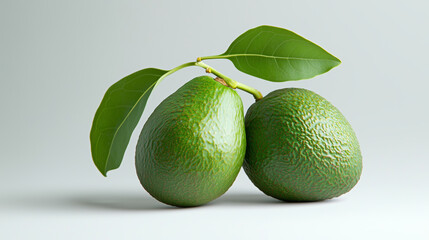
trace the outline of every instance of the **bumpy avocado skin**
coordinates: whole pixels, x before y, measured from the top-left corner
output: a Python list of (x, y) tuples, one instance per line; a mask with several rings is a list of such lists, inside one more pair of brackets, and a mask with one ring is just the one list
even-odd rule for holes
[(352, 127), (339, 110), (322, 97), (309, 90), (296, 88), (289, 88), (273, 91), (261, 100), (253, 104), (246, 113), (245, 121), (247, 140), (247, 148), (243, 168), (253, 183), (266, 194), (275, 198), (286, 201), (317, 201), (337, 197), (351, 190), (359, 180), (362, 169), (362, 159), (359, 144)]
[(237, 93), (230, 88), (226, 87), (207, 76), (201, 76), (190, 81), (164, 100), (154, 111), (148, 119), (143, 128), (138, 141), (136, 151), (136, 167), (138, 178), (145, 189), (155, 198), (164, 203), (175, 206), (186, 207), (202, 205), (220, 196), (228, 190), (236, 178), (242, 165), (245, 153), (246, 143), (243, 108), (241, 99)]

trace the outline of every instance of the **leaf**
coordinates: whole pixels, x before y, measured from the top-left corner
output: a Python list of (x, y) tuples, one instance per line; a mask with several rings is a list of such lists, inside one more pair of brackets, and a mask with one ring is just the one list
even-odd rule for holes
[(132, 133), (136, 126), (142, 114), (149, 96), (156, 83), (171, 72), (153, 68), (148, 68), (136, 72), (122, 79), (110, 87), (105, 94), (99, 107), (96, 112), (93, 122), (90, 134), (91, 149), (93, 160), (100, 172), (105, 176), (108, 171), (119, 167)]
[(235, 40), (224, 54), (217, 56), (207, 57), (201, 59), (226, 58), (231, 60), (237, 69), (250, 75), (271, 81), (280, 82), (294, 80), (307, 79), (326, 72), (341, 63), (341, 61), (317, 45), (298, 35), (288, 30), (270, 26), (259, 26), (244, 33)]

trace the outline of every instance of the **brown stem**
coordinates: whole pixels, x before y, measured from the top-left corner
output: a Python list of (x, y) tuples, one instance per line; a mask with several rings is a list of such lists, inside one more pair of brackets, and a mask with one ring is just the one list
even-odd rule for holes
[(218, 82), (227, 87), (228, 87), (232, 88), (225, 82), (225, 80), (219, 77), (217, 77), (213, 79)]

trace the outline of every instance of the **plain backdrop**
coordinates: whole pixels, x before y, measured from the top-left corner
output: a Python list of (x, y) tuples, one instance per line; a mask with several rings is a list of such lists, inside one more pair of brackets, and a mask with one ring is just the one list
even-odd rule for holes
[[(404, 239), (429, 239), (429, 209), (429, 142), (428, 49), (429, 35), (427, 28), (429, 4), (424, 0), (297, 1), (278, 0), (248, 1), (219, 0), (215, 1), (61, 0), (0, 0), (0, 7), (0, 147), (0, 239), (287, 239)], [(182, 70), (166, 78), (153, 92), (124, 157), (122, 166), (104, 178), (91, 161), (89, 134), (93, 116), (107, 88), (126, 75), (146, 67), (169, 69), (198, 57), (223, 53), (234, 39), (247, 30), (265, 24), (289, 29), (316, 43), (343, 61), (342, 65), (325, 74), (308, 80), (279, 83), (271, 83), (241, 73), (227, 60), (211, 60), (206, 62), (235, 80), (259, 89), (264, 95), (278, 88), (301, 87), (314, 91), (327, 99), (343, 113), (353, 126), (361, 145), (364, 167), (361, 180), (351, 192), (337, 199), (314, 203), (282, 203), (264, 195), (240, 172), (236, 182), (225, 195), (204, 207), (180, 209), (167, 206), (150, 197), (139, 184), (134, 167), (134, 152), (138, 134), (149, 115), (162, 100), (192, 78), (204, 74), (203, 69), (195, 67)], [(239, 91), (246, 110), (253, 102), (252, 95)]]

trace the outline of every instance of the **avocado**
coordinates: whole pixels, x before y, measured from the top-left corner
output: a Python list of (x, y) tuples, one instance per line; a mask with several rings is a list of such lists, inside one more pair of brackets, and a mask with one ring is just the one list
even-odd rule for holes
[(193, 79), (184, 85), (159, 104), (146, 122), (142, 130), (137, 144), (135, 161), (137, 174), (142, 185), (153, 197), (162, 202), (173, 206), (188, 207), (201, 205), (217, 198), (228, 190), (236, 178), (242, 165), (245, 153), (246, 143), (243, 105), (240, 97), (234, 90), (221, 84), (208, 76), (202, 76)]
[(362, 170), (362, 158), (359, 144), (352, 127), (340, 111), (324, 98), (309, 90), (297, 88), (278, 89), (270, 93), (262, 99), (254, 103), (248, 110), (245, 117), (245, 123), (247, 139), (247, 148), (243, 167), (250, 180), (264, 193), (275, 198), (286, 201), (317, 201), (337, 197), (351, 190), (359, 180)]

